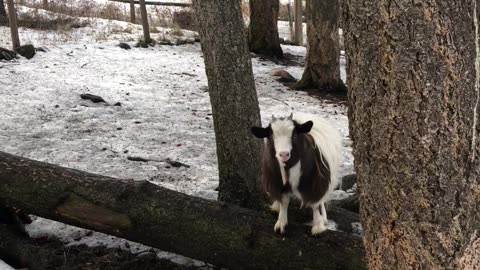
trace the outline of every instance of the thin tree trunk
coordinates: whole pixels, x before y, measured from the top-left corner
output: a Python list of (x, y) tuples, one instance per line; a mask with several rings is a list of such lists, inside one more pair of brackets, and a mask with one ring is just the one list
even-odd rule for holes
[(144, 40), (146, 43), (150, 43), (151, 42), (149, 25), (148, 20), (148, 16), (145, 3), (145, 0), (139, 0), (141, 13), (142, 24), (144, 36)]
[(260, 125), (260, 117), (259, 108), (248, 47), (246, 41), (245, 30), (239, 0), (225, 1), (219, 0), (192, 1), (196, 14), (202, 49), (204, 56), (214, 123), (219, 171), (219, 200), (240, 205), (245, 207), (258, 208), (263, 206), (262, 197), (258, 184), (260, 169), (260, 141), (256, 140), (250, 133), (250, 128), (255, 125)]
[[(227, 204), (210, 201), (169, 190), (145, 181), (122, 180), (87, 173), (27, 159), (0, 152), (0, 201), (29, 213), (81, 227), (117, 236), (214, 264), (219, 267), (234, 269), (364, 269), (361, 239), (348, 233), (337, 231), (328, 231), (317, 238), (309, 236), (309, 227), (296, 224), (292, 218), (287, 237), (280, 237), (273, 232), (274, 214), (254, 211)], [(344, 211), (330, 210), (330, 218), (337, 219), (336, 213), (346, 216), (347, 224), (341, 227), (344, 231), (351, 229), (349, 218)], [(0, 252), (4, 246), (0, 240)]]
[(135, 5), (134, 0), (130, 0), (130, 19), (131, 23), (135, 23), (136, 21), (135, 15), (136, 17), (135, 10)]
[(303, 27), (302, 8), (302, 1), (304, 0), (295, 0), (294, 3), (295, 8), (294, 9), (295, 15), (294, 20), (295, 18), (295, 35), (294, 44), (298, 45), (299, 46), (303, 46)]
[(49, 5), (49, 4), (48, 0), (43, 0), (43, 9), (48, 9)]
[(340, 50), (338, 34), (339, 8), (339, 0), (329, 0), (321, 1), (307, 0), (307, 36), (308, 40), (306, 66), (301, 80), (291, 87), (295, 89), (317, 89), (322, 92), (328, 92), (345, 93), (346, 88), (340, 77), (340, 64), (339, 60), (340, 54)]
[(6, 22), (7, 20), (7, 14), (5, 8), (4, 0), (0, 0), (0, 23)]
[(395, 2), (370, 0), (364, 1), (349, 0), (344, 7), (350, 108), (351, 135), (353, 135), (355, 164), (360, 192), (360, 209), (369, 269), (478, 269), (480, 262), (480, 195), (479, 82), (480, 78), (479, 11), (478, 1), (453, 1), (447, 0), (414, 2), (401, 0)]
[(271, 56), (282, 57), (283, 53), (280, 44), (279, 39), (277, 22), (278, 20), (279, 0), (249, 0), (250, 10), (250, 22), (248, 31), (249, 35), (249, 46), (251, 51), (257, 53)]
[(12, 47), (14, 50), (20, 46), (19, 34), (18, 33), (17, 15), (14, 2), (13, 0), (7, 0), (7, 3), (9, 18), (10, 27), (11, 31)]
[(294, 42), (294, 31), (293, 24), (291, 7), (290, 3), (287, 3), (288, 20), (289, 24), (289, 34), (290, 41)]

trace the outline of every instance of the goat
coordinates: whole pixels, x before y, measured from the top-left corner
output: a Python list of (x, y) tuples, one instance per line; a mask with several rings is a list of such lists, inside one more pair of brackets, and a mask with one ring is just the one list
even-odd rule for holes
[(264, 190), (275, 200), (271, 209), (278, 212), (278, 219), (274, 227), (274, 231), (283, 234), (288, 221), (287, 214), (288, 205), (291, 197), (299, 199), (303, 206), (310, 206), (313, 211), (312, 235), (316, 235), (326, 230), (328, 222), (325, 206), (329, 193), (339, 185), (338, 174), (342, 151), (341, 137), (338, 131), (322, 118), (314, 115), (295, 112), (287, 118), (278, 118), (272, 117), (272, 122), (265, 128), (252, 126), (251, 131), (257, 138), (266, 138), (265, 140), (262, 162), (262, 179)]

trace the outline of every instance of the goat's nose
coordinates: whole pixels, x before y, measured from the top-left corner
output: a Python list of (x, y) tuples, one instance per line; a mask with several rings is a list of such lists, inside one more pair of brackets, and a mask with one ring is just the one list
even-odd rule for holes
[(279, 154), (281, 158), (286, 158), (284, 159), (289, 158), (289, 154), (290, 156), (289, 152), (280, 152)]

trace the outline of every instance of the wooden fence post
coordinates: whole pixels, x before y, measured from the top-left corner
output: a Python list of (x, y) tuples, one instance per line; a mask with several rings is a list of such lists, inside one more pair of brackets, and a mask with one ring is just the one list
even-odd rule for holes
[(17, 15), (14, 2), (13, 0), (7, 0), (8, 13), (9, 17), (9, 21), (10, 25), (12, 42), (12, 46), (14, 50), (20, 46), (19, 34), (18, 33)]

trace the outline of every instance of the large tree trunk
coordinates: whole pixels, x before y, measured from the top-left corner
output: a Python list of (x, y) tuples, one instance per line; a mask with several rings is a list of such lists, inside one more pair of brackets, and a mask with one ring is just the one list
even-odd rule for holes
[(144, 40), (146, 43), (150, 43), (151, 42), (149, 25), (148, 18), (148, 16), (146, 8), (145, 0), (139, 0), (141, 15), (142, 25), (144, 36)]
[(13, 0), (7, 0), (7, 4), (9, 17), (9, 21), (11, 32), (12, 46), (13, 50), (14, 50), (19, 47), (20, 47), (20, 43), (18, 31), (17, 16), (15, 5)]
[(249, 0), (250, 12), (249, 37), (249, 46), (251, 51), (257, 53), (271, 56), (282, 57), (283, 53), (280, 45), (277, 25), (279, 6), (279, 0)]
[(324, 92), (341, 92), (345, 93), (346, 89), (344, 84), (340, 78), (340, 63), (339, 65), (340, 50), (338, 33), (339, 11), (340, 7), (339, 0), (327, 0), (321, 1), (307, 0), (307, 6), (306, 10), (307, 18), (307, 35), (308, 43), (306, 64), (302, 79), (293, 86), (294, 89), (318, 89)]
[(262, 206), (262, 198), (258, 183), (260, 171), (260, 141), (255, 139), (250, 133), (250, 127), (260, 124), (260, 115), (251, 62), (245, 34), (245, 28), (240, 7), (240, 0), (225, 1), (221, 0), (193, 1), (204, 57), (214, 124), (219, 172), (219, 200), (251, 208), (257, 208)]
[[(279, 237), (273, 231), (274, 217), (269, 214), (241, 208), (235, 206), (197, 198), (159, 187), (146, 181), (123, 180), (90, 174), (45, 163), (34, 161), (0, 152), (0, 201), (21, 209), (26, 212), (73, 225), (106, 233), (211, 263), (217, 266), (232, 269), (364, 269), (361, 239), (346, 232), (329, 231), (316, 238), (310, 237), (308, 227), (289, 223), (288, 237)], [(330, 217), (334, 219), (343, 215), (345, 220), (349, 220), (344, 211), (330, 211)], [(351, 218), (348, 224), (340, 228), (346, 231), (351, 229)]]
[(480, 262), (480, 170), (479, 107), (480, 52), (479, 41), (479, 8), (476, 1), (453, 1), (447, 0), (414, 2), (405, 0), (392, 2), (371, 0), (363, 1), (349, 1), (344, 7), (345, 17), (347, 58), (351, 132), (353, 136), (355, 161), (361, 205), (360, 209), (369, 269), (478, 269)]

